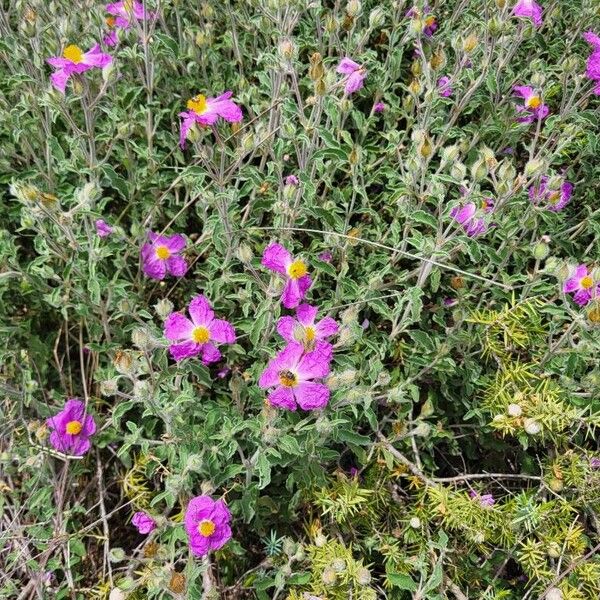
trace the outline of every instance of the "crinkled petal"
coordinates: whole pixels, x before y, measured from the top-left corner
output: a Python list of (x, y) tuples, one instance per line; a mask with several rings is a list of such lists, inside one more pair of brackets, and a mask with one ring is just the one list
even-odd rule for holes
[(175, 234), (171, 236), (165, 236), (164, 240), (164, 244), (167, 249), (172, 253), (177, 253), (182, 251), (186, 246), (186, 239), (183, 235)]
[(170, 256), (166, 261), (166, 265), (168, 272), (172, 275), (176, 277), (182, 277), (186, 274), (188, 266), (186, 261), (183, 257), (179, 256)]
[(164, 326), (164, 334), (167, 339), (172, 340), (190, 340), (195, 325), (186, 317), (182, 313), (174, 312), (169, 315), (166, 320)]
[(310, 326), (314, 325), (315, 319), (318, 311), (318, 307), (307, 304), (302, 304), (297, 307), (296, 312), (296, 316), (299, 322), (304, 326)]
[(190, 340), (179, 344), (173, 344), (169, 346), (169, 351), (173, 359), (178, 362), (182, 360), (196, 355), (200, 353), (202, 349), (202, 346)]
[(222, 357), (221, 353), (214, 345), (209, 343), (202, 344), (202, 363), (206, 365), (216, 362)]
[(280, 384), (279, 375), (280, 368), (275, 364), (274, 364), (277, 359), (273, 359), (268, 365), (266, 369), (262, 373), (259, 379), (258, 383), (259, 387), (264, 389), (276, 386)]
[(575, 277), (571, 277), (564, 282), (563, 287), (563, 292), (566, 293), (571, 293), (578, 289), (579, 287), (579, 279), (581, 278)]
[(236, 336), (234, 328), (227, 320), (214, 319), (210, 324), (209, 328), (211, 339), (220, 343), (233, 344), (236, 340)]
[(207, 298), (202, 294), (194, 297), (191, 302), (188, 309), (194, 325), (207, 327), (214, 319), (214, 313)]
[(268, 400), (271, 405), (286, 409), (292, 411), (296, 411), (296, 404), (294, 398), (294, 394), (291, 387), (279, 386), (268, 395)]
[(294, 331), (297, 321), (293, 317), (285, 316), (280, 318), (277, 324), (277, 331), (281, 337), (285, 340), (289, 342), (295, 341), (294, 335)]
[(227, 524), (231, 519), (231, 514), (228, 507), (223, 500), (217, 500), (214, 505), (213, 511), (210, 518), (217, 526)]
[(534, 91), (532, 87), (528, 86), (514, 86), (513, 89), (514, 93), (519, 96), (525, 99), (527, 99), (534, 95)]
[(230, 540), (232, 536), (232, 532), (230, 527), (227, 523), (218, 527), (213, 535), (208, 538), (210, 550), (216, 551), (226, 544)]
[(316, 324), (315, 331), (317, 338), (322, 339), (334, 335), (338, 332), (339, 328), (338, 324), (333, 318), (329, 317), (325, 317), (320, 321)]
[(287, 268), (292, 262), (292, 258), (288, 250), (278, 243), (272, 243), (264, 250), (261, 264), (269, 269), (285, 275), (287, 275)]
[(336, 72), (341, 74), (350, 75), (361, 68), (359, 64), (347, 57), (344, 57), (341, 61), (337, 68), (336, 67)]
[(91, 414), (87, 414), (83, 420), (82, 425), (83, 423), (82, 430), (80, 435), (88, 437), (92, 435), (96, 432), (96, 425), (93, 417)]
[(63, 94), (65, 93), (67, 83), (70, 77), (70, 73), (69, 73), (62, 68), (51, 75), (50, 78), (53, 87)]
[(187, 113), (188, 112), (184, 112), (179, 115), (182, 119), (180, 130), (180, 135), (179, 144), (182, 149), (185, 148), (185, 144), (189, 131), (194, 124), (196, 120)]
[(349, 75), (346, 81), (345, 86), (345, 94), (349, 95), (357, 91), (363, 87), (366, 76), (366, 71), (360, 70), (361, 71), (356, 71)]
[(297, 372), (300, 380), (307, 380), (315, 378), (322, 378), (328, 376), (330, 369), (330, 362), (331, 356), (327, 354), (323, 351), (323, 346), (318, 346), (314, 351), (309, 352), (303, 356), (298, 365)]
[(99, 68), (103, 68), (109, 65), (112, 61), (112, 57), (106, 53), (102, 52), (100, 45), (96, 44), (93, 48), (83, 55), (82, 60), (80, 64), (82, 64)]
[(294, 389), (296, 401), (303, 410), (313, 410), (323, 408), (329, 401), (330, 392), (326, 385), (318, 383), (308, 382), (302, 382)]
[(163, 280), (167, 272), (166, 261), (158, 259), (153, 251), (149, 252), (147, 251), (143, 261), (143, 271), (147, 276), (157, 280)]

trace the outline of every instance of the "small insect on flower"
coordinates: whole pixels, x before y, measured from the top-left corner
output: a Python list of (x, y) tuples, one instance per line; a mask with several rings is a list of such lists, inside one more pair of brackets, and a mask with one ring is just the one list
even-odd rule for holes
[(113, 233), (114, 229), (103, 220), (99, 219), (95, 221), (96, 235), (97, 233), (98, 237), (103, 238), (108, 236)]
[(109, 65), (112, 61), (112, 57), (102, 52), (100, 47), (97, 43), (89, 51), (85, 52), (75, 45), (70, 45), (65, 48), (62, 56), (48, 58), (47, 62), (57, 70), (50, 77), (53, 87), (63, 94), (65, 93), (67, 82), (73, 74), (80, 74), (93, 68), (103, 68)]
[(590, 31), (583, 34), (584, 39), (592, 46), (592, 53), (587, 60), (586, 71), (586, 77), (596, 83), (594, 90), (594, 95), (600, 95), (600, 37), (595, 33)]
[(343, 80), (345, 84), (344, 86), (345, 94), (349, 95), (357, 91), (363, 87), (365, 79), (367, 75), (367, 70), (363, 67), (348, 57), (344, 57), (336, 69), (337, 73), (342, 74), (346, 76)]
[(153, 531), (156, 527), (156, 523), (152, 517), (148, 513), (141, 511), (134, 513), (132, 519), (132, 523), (138, 530), (139, 534), (147, 534)]
[(556, 189), (550, 189), (549, 185), (549, 178), (546, 176), (542, 176), (539, 185), (532, 185), (529, 189), (529, 199), (536, 205), (542, 205), (548, 210), (554, 212), (558, 212), (564, 208), (570, 201), (574, 187), (572, 183), (565, 181)]
[(51, 434), (49, 440), (52, 446), (57, 450), (64, 453), (79, 456), (84, 455), (90, 448), (91, 444), (89, 438), (96, 432), (96, 426), (92, 415), (86, 414), (84, 402), (76, 398), (69, 398), (65, 404), (63, 410), (53, 417), (46, 420), (46, 424), (51, 430)]
[(294, 259), (286, 248), (277, 243), (272, 243), (264, 250), (261, 264), (269, 269), (278, 273), (284, 276), (286, 280), (281, 299), (284, 306), (291, 309), (297, 307), (312, 284), (312, 280), (308, 272), (308, 268), (305, 262), (300, 259)]
[(305, 354), (303, 344), (296, 342), (291, 342), (269, 362), (267, 367), (260, 376), (259, 385), (262, 389), (275, 388), (268, 396), (268, 400), (271, 405), (293, 411), (299, 406), (304, 410), (313, 410), (322, 408), (328, 403), (330, 392), (328, 386), (313, 380), (325, 378), (329, 374), (332, 355), (331, 345), (322, 343), (317, 344), (314, 350)]
[(330, 317), (326, 317), (315, 323), (318, 308), (307, 304), (300, 304), (296, 310), (296, 318), (289, 316), (285, 316), (280, 318), (277, 324), (277, 330), (281, 337), (288, 342), (299, 342), (303, 344), (306, 351), (314, 350), (316, 344), (320, 342), (325, 342), (326, 339), (336, 334), (339, 329), (338, 325), (334, 319)]
[(185, 513), (184, 522), (185, 528), (192, 553), (197, 556), (203, 556), (212, 551), (217, 550), (227, 543), (231, 538), (232, 534), (230, 526), (231, 514), (223, 500), (214, 501), (211, 497), (203, 495), (190, 500)]
[(526, 18), (531, 20), (535, 27), (540, 27), (543, 22), (542, 17), (543, 11), (542, 7), (533, 0), (519, 0), (513, 9), (512, 14), (517, 17)]
[(243, 117), (242, 109), (230, 99), (234, 93), (231, 91), (227, 91), (215, 98), (206, 98), (202, 93), (187, 101), (188, 110), (178, 114), (182, 119), (180, 134), (180, 147), (184, 148), (190, 129), (196, 124), (203, 126), (213, 125), (221, 118), (230, 123), (236, 123), (241, 121)]
[(517, 112), (524, 115), (516, 119), (521, 123), (532, 123), (538, 120), (542, 120), (548, 116), (549, 112), (548, 106), (543, 103), (539, 94), (530, 86), (513, 86), (514, 95), (523, 98), (525, 104), (516, 106)]
[(186, 239), (181, 235), (177, 234), (170, 236), (165, 236), (154, 233), (150, 231), (148, 234), (150, 241), (144, 244), (141, 250), (141, 255), (144, 273), (149, 277), (158, 280), (164, 279), (167, 273), (176, 277), (180, 277), (184, 276), (187, 270), (187, 264), (184, 258), (180, 254), (186, 245)]
[(563, 283), (563, 293), (572, 293), (574, 302), (580, 306), (584, 306), (589, 303), (592, 298), (597, 297), (600, 293), (600, 282), (595, 281), (591, 273), (585, 264), (582, 264), (577, 266), (568, 279)]
[(217, 361), (221, 358), (221, 354), (214, 344), (233, 344), (236, 340), (236, 335), (233, 327), (227, 320), (214, 319), (214, 313), (205, 295), (198, 295), (191, 300), (189, 307), (190, 320), (181, 313), (175, 312), (167, 317), (164, 327), (164, 334), (167, 339), (176, 342), (169, 346), (170, 355), (177, 361), (200, 354), (203, 364), (209, 364)]

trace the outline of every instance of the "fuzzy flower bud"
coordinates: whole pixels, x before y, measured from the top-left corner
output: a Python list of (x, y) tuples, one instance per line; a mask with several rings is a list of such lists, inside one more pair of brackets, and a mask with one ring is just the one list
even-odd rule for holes
[(335, 585), (337, 579), (337, 575), (333, 569), (328, 567), (323, 571), (322, 576), (322, 581), (326, 586), (330, 586)]
[(364, 567), (360, 567), (356, 572), (356, 581), (362, 586), (366, 586), (370, 584), (371, 580), (371, 575), (368, 569)]
[(118, 389), (118, 378), (113, 378), (100, 382), (100, 394), (103, 396), (110, 396), (115, 394)]
[(295, 58), (297, 53), (297, 48), (293, 41), (287, 38), (281, 40), (278, 46), (278, 51), (281, 58), (287, 61), (289, 61)]
[(421, 520), (417, 517), (412, 517), (409, 522), (410, 527), (414, 529), (419, 529), (421, 526)]
[(541, 241), (534, 246), (533, 250), (533, 254), (534, 258), (538, 260), (542, 260), (546, 258), (549, 254), (550, 250), (548, 244)]
[(471, 34), (463, 40), (462, 47), (463, 51), (467, 53), (471, 53), (478, 45), (478, 39), (475, 34)]
[(346, 7), (346, 13), (350, 18), (355, 18), (361, 15), (362, 9), (362, 3), (358, 0), (350, 0)]
[(545, 597), (545, 600), (563, 600), (564, 597), (562, 592), (559, 588), (553, 587), (548, 592)]
[(533, 177), (533, 176), (541, 173), (544, 169), (544, 165), (543, 161), (536, 159), (532, 159), (526, 164), (524, 172), (527, 177)]
[(370, 12), (369, 17), (369, 27), (373, 29), (378, 28), (382, 26), (385, 20), (385, 12), (380, 8), (375, 8)]
[(512, 403), (508, 405), (507, 409), (507, 413), (512, 417), (520, 417), (522, 414), (522, 408), (519, 404), (513, 403)]
[(315, 546), (319, 547), (323, 547), (327, 542), (326, 538), (322, 533), (318, 533), (315, 538), (315, 543), (314, 541)]
[(346, 568), (346, 561), (342, 558), (336, 558), (331, 564), (331, 568), (337, 573), (342, 573)]
[(540, 433), (542, 429), (542, 427), (540, 423), (534, 419), (530, 418), (526, 418), (524, 422), (524, 429), (527, 434), (532, 435), (536, 435)]
[(238, 258), (241, 262), (245, 264), (249, 264), (253, 257), (253, 253), (251, 247), (246, 244), (242, 242), (239, 245), (236, 252)]

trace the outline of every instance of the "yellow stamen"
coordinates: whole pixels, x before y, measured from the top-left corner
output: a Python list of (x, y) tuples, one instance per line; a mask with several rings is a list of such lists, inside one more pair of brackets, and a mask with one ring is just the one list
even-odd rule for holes
[(116, 23), (116, 18), (113, 16), (108, 16), (110, 17), (106, 17), (106, 23), (109, 28), (114, 28)]
[(560, 199), (561, 195), (560, 191), (552, 191), (548, 198), (548, 202), (551, 204), (557, 204)]
[(281, 385), (288, 387), (294, 387), (297, 383), (297, 379), (296, 375), (292, 372), (288, 370), (284, 370), (279, 373), (279, 377)]
[(196, 343), (203, 344), (208, 342), (210, 338), (210, 334), (209, 330), (205, 327), (200, 326), (193, 329), (192, 338)]
[(305, 327), (305, 331), (306, 339), (309, 342), (314, 341), (316, 334), (314, 327)]
[(199, 522), (197, 530), (204, 537), (210, 537), (215, 531), (216, 527), (214, 522), (208, 519), (204, 519)]
[(199, 115), (203, 114), (207, 110), (208, 106), (207, 101), (204, 95), (200, 94), (187, 101), (187, 108)]
[(533, 109), (537, 109), (541, 104), (541, 100), (539, 96), (535, 95), (526, 100), (526, 106)]
[(302, 277), (308, 273), (307, 268), (304, 262), (300, 260), (295, 260), (288, 268), (288, 273), (291, 279), (298, 279)]
[(587, 275), (580, 280), (580, 284), (583, 289), (589, 289), (593, 287), (593, 280), (591, 276)]
[(430, 27), (436, 23), (436, 18), (433, 16), (430, 16), (425, 19), (426, 26)]
[(66, 428), (66, 433), (70, 435), (78, 435), (82, 430), (83, 426), (81, 422), (75, 420), (67, 423)]
[(155, 251), (156, 257), (162, 260), (165, 260), (169, 258), (171, 254), (168, 248), (164, 246), (158, 246)]
[(82, 63), (84, 53), (78, 46), (74, 45), (70, 45), (65, 48), (63, 53), (63, 57), (68, 60), (76, 64)]

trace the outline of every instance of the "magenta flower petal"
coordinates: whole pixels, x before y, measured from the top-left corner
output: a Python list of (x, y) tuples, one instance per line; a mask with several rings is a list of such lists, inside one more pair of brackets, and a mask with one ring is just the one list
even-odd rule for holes
[(182, 343), (175, 344), (169, 345), (169, 351), (174, 360), (178, 362), (186, 358), (195, 356), (201, 352), (202, 346), (190, 340)]
[(102, 219), (95, 220), (95, 226), (97, 235), (102, 238), (109, 236), (113, 232), (113, 228), (109, 225)]
[(513, 15), (518, 17), (529, 18), (537, 28), (542, 25), (542, 8), (533, 0), (520, 0), (513, 9)]
[(177, 340), (190, 339), (195, 325), (181, 313), (173, 312), (167, 318), (164, 327), (165, 327), (164, 332), (165, 337), (170, 340)]
[(301, 382), (295, 389), (295, 395), (298, 405), (304, 410), (313, 410), (322, 408), (329, 402), (330, 390), (323, 384), (311, 382)]
[(195, 326), (206, 326), (214, 320), (214, 313), (207, 299), (204, 295), (198, 295), (193, 298), (189, 306), (189, 313)]
[(158, 238), (171, 253), (178, 253), (185, 249), (186, 245), (186, 239), (183, 235), (175, 234), (171, 236), (166, 236)]
[(208, 103), (217, 115), (229, 122), (238, 122), (242, 120), (243, 116), (241, 108), (232, 101), (230, 99), (233, 94), (233, 91), (228, 91), (214, 99), (209, 99)]
[(282, 274), (287, 274), (287, 268), (292, 262), (292, 258), (287, 249), (277, 243), (270, 244), (264, 251), (261, 264), (269, 269)]
[(333, 318), (329, 317), (324, 317), (316, 326), (316, 333), (318, 339), (323, 339), (337, 334), (339, 327), (337, 323)]
[(179, 144), (182, 149), (186, 148), (185, 147), (185, 143), (188, 137), (189, 131), (193, 126), (195, 122), (194, 117), (190, 116), (188, 112), (184, 112), (179, 115), (182, 119), (180, 130), (180, 135)]
[(176, 277), (180, 277), (184, 276), (188, 269), (187, 263), (183, 257), (175, 255), (169, 258), (166, 262), (167, 271), (172, 275)]
[(96, 44), (93, 48), (83, 55), (82, 64), (93, 67), (99, 68), (103, 68), (109, 65), (112, 61), (112, 57), (106, 53), (102, 52), (100, 45)]
[(336, 72), (340, 74), (350, 75), (361, 68), (359, 64), (347, 57), (344, 57), (340, 62), (337, 68), (336, 67)]
[(322, 378), (328, 376), (330, 369), (330, 360), (331, 356), (322, 351), (323, 346), (322, 344), (319, 348), (311, 352), (306, 353), (301, 359), (298, 365), (297, 370), (299, 376), (301, 380), (306, 380), (316, 378)]
[(263, 372), (260, 377), (258, 383), (259, 387), (265, 389), (279, 385), (279, 373), (280, 369), (271, 361), (267, 367)]
[(573, 277), (566, 280), (563, 285), (563, 292), (567, 293), (571, 293), (578, 289), (579, 283), (579, 278), (575, 277)]
[(155, 257), (152, 252), (143, 264), (143, 271), (147, 276), (157, 280), (161, 280), (165, 278), (167, 271), (166, 261), (160, 260)]
[(526, 99), (534, 95), (534, 91), (532, 87), (528, 86), (514, 86), (513, 88), (515, 95), (517, 95), (525, 99)]
[(283, 316), (285, 317), (280, 318), (277, 324), (277, 331), (281, 337), (285, 340), (289, 342), (295, 341), (294, 335), (294, 329), (296, 324), (296, 320), (292, 317), (288, 316)]
[(50, 78), (52, 84), (55, 89), (64, 94), (66, 90), (66, 86), (68, 81), (70, 77), (70, 73), (69, 73), (62, 68), (51, 75)]
[(201, 349), (202, 357), (202, 363), (206, 365), (219, 361), (221, 357), (221, 353), (212, 343), (207, 343), (202, 345)]
[(236, 340), (236, 336), (234, 328), (228, 321), (216, 319), (209, 324), (210, 339), (220, 343), (233, 344)]
[(279, 386), (268, 395), (268, 400), (271, 405), (286, 409), (292, 411), (296, 411), (296, 403), (294, 399), (294, 394), (291, 388), (282, 386)]
[(585, 41), (592, 45), (595, 50), (600, 50), (600, 36), (599, 36), (595, 33), (591, 31), (583, 33), (583, 37)]
[(298, 320), (302, 325), (307, 326), (311, 326), (314, 324), (318, 309), (316, 306), (312, 306), (307, 304), (302, 304), (297, 307), (296, 312), (296, 316)]
[(299, 284), (299, 280), (291, 279), (287, 279), (284, 288), (282, 295), (282, 303), (285, 307), (289, 309), (297, 307), (303, 297), (303, 295), (300, 290)]
[(363, 87), (365, 79), (367, 75), (366, 71), (360, 70), (362, 71), (357, 71), (348, 76), (345, 85), (345, 94), (349, 95), (357, 91)]
[(143, 511), (139, 511), (134, 514), (132, 518), (132, 523), (138, 530), (139, 534), (148, 534), (156, 528), (156, 523), (152, 517)]

